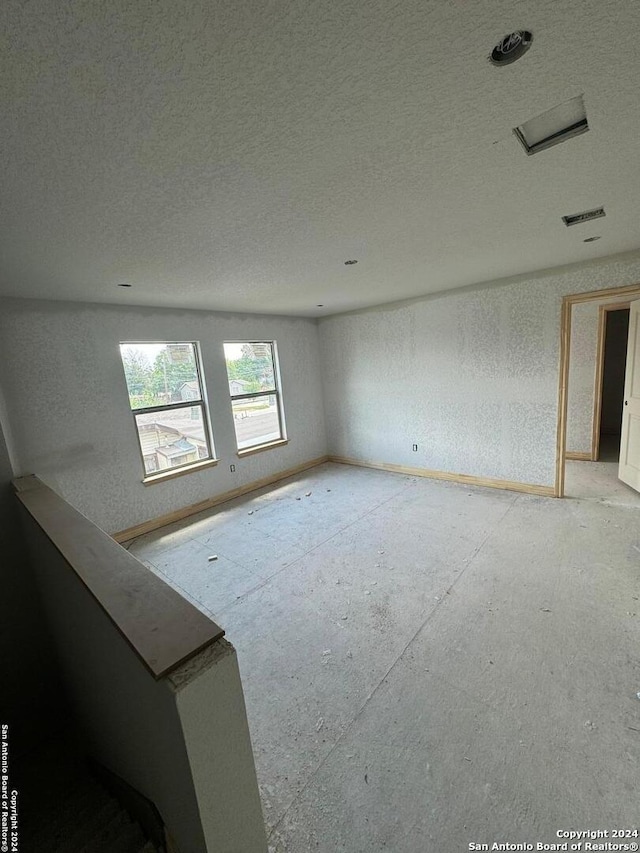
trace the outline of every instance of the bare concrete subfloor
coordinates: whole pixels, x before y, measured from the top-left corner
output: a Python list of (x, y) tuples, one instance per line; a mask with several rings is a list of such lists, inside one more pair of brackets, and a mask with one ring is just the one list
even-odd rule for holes
[(414, 478), (339, 465), (323, 465), (293, 479), (135, 541), (130, 549), (223, 625), (238, 651), (271, 851), (293, 853), (466, 852), (471, 842), (558, 842), (557, 831), (633, 827), (638, 821), (640, 738), (640, 533), (638, 509), (590, 500), (556, 500)]
[(600, 457), (598, 462), (574, 461), (565, 461), (565, 493), (567, 497), (577, 497), (582, 499), (595, 500), (613, 505), (622, 505), (640, 508), (640, 494), (618, 479), (619, 444), (620, 440), (619, 436), (603, 436), (600, 446)]

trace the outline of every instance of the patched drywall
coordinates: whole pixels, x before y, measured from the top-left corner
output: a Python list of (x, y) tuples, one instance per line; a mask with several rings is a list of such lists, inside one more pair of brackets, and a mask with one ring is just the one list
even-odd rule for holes
[(572, 311), (570, 360), (568, 387), (567, 430), (566, 448), (568, 452), (591, 454), (594, 408), (596, 363), (599, 315), (599, 303), (580, 303), (573, 306)]
[(546, 486), (554, 485), (561, 303), (564, 295), (637, 283), (640, 279), (640, 252), (596, 262), (572, 266), (466, 290), (320, 320), (320, 334), (329, 453), (365, 461), (382, 462)]
[[(302, 464), (327, 453), (319, 366), (317, 325), (314, 320), (258, 316), (11, 299), (3, 301), (0, 316), (0, 377), (3, 382), (20, 474), (35, 473), (106, 531), (114, 532)], [(218, 466), (152, 485), (142, 485), (142, 465), (119, 350), (119, 341), (199, 340)], [(238, 459), (223, 348), (223, 340), (277, 340), (289, 445)]]

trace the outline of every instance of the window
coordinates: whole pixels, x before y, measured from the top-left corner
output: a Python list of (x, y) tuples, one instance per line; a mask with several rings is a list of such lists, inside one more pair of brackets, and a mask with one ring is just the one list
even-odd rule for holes
[(283, 417), (278, 379), (276, 348), (275, 342), (225, 342), (224, 347), (238, 452), (244, 452), (285, 440)]
[(146, 478), (179, 469), (185, 469), (207, 460), (213, 460), (213, 448), (210, 436), (197, 344), (193, 342), (182, 343), (158, 342), (154, 343), (121, 343), (120, 347), (131, 407), (136, 428)]

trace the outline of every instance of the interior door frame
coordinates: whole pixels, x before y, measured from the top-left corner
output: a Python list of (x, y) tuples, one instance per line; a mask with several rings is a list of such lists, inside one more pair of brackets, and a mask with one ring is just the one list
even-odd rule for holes
[[(558, 396), (558, 411), (556, 437), (556, 465), (554, 491), (556, 497), (564, 497), (568, 395), (572, 311), (573, 305), (618, 297), (622, 297), (620, 302), (600, 306), (601, 309), (614, 310), (624, 307), (629, 307), (629, 303), (635, 299), (640, 299), (640, 283), (625, 286), (563, 296), (561, 309), (560, 352)], [(598, 426), (598, 437), (601, 412), (602, 370), (604, 358), (604, 333), (606, 329), (606, 310), (601, 310), (599, 318), (598, 333), (598, 349), (596, 369), (596, 399)], [(596, 423), (595, 406), (592, 433), (592, 459), (597, 451), (594, 442)]]

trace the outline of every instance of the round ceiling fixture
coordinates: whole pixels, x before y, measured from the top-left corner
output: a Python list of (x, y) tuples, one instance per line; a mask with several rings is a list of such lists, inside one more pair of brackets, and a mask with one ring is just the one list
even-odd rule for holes
[(324, 305), (322, 304), (317, 304), (318, 305), (315, 307), (321, 308), (319, 307), (324, 307)]
[(343, 263), (346, 265), (354, 265), (358, 263), (358, 261), (354, 259), (350, 259), (352, 260), (347, 260)]
[(131, 284), (127, 283), (118, 283), (117, 285), (118, 287), (127, 288), (131, 288), (132, 286)]
[(531, 32), (526, 30), (515, 31), (503, 37), (499, 43), (494, 46), (489, 58), (491, 63), (497, 66), (502, 66), (510, 64), (521, 58), (528, 50), (532, 44), (533, 36)]
[(599, 236), (591, 236), (593, 237), (586, 238), (582, 241), (586, 243), (594, 242), (602, 238)]

